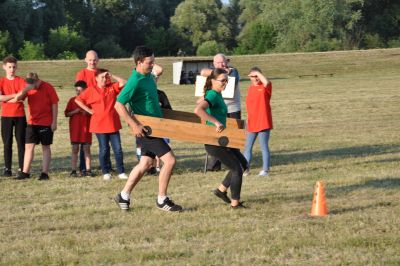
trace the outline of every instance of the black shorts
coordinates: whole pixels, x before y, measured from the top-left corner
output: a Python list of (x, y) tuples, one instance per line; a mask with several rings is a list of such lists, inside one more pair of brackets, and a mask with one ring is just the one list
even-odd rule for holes
[(164, 139), (160, 138), (148, 137), (143, 137), (141, 138), (137, 138), (137, 143), (141, 145), (141, 156), (146, 156), (150, 157), (154, 159), (156, 156), (160, 158), (161, 157), (167, 153), (171, 151), (171, 150), (170, 146), (166, 143)]
[(30, 143), (46, 145), (51, 145), (53, 142), (53, 132), (49, 126), (31, 125), (27, 125), (26, 131), (26, 135), (25, 140), (28, 145)]

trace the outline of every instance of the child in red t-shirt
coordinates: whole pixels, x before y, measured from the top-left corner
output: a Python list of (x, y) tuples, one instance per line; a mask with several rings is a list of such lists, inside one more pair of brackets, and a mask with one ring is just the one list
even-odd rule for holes
[(37, 144), (41, 143), (43, 156), (42, 165), (42, 172), (38, 179), (41, 180), (48, 180), (49, 178), (48, 174), (51, 158), (51, 151), (50, 146), (53, 142), (54, 133), (57, 127), (58, 103), (59, 99), (53, 86), (45, 81), (40, 80), (36, 73), (29, 73), (27, 76), (27, 83), (32, 84), (32, 87), (27, 87), (16, 95), (16, 100), (23, 100), (27, 95), (28, 101), (28, 106), (29, 112), (28, 125), (26, 129), (25, 148), (24, 163), (23, 170), (19, 172), (17, 178), (22, 179), (30, 177), (30, 169), (34, 154), (34, 149)]
[(17, 59), (12, 56), (6, 56), (3, 61), (3, 66), (6, 76), (1, 78), (0, 79), (0, 100), (2, 108), (1, 109), (1, 130), (4, 152), (4, 165), (3, 176), (12, 176), (12, 153), (13, 134), (15, 131), (15, 138), (17, 143), (19, 170), (23, 168), (24, 155), (25, 149), (25, 138), (26, 120), (23, 102), (16, 102), (14, 99), (17, 93), (23, 90), (26, 86), (25, 79), (16, 76), (17, 64)]
[[(75, 102), (84, 110), (91, 114), (90, 126), (89, 131), (96, 134), (99, 144), (99, 158), (104, 180), (109, 180), (112, 178), (110, 172), (111, 172), (110, 157), (110, 142), (113, 149), (119, 178), (120, 179), (127, 179), (128, 177), (125, 173), (121, 143), (119, 131), (122, 128), (119, 116), (114, 107), (117, 95), (119, 94), (126, 82), (126, 80), (114, 75), (110, 74), (107, 69), (96, 69), (96, 87), (90, 87), (78, 96), (76, 97)], [(114, 78), (117, 82), (112, 83), (110, 78)]]
[[(76, 96), (71, 98), (70, 98), (64, 112), (66, 117), (69, 117), (69, 121), (70, 139), (72, 145), (71, 164), (72, 170), (70, 176), (73, 177), (77, 177), (77, 163), (78, 159), (79, 147), (81, 146), (83, 150), (86, 169), (81, 172), (81, 176), (93, 176), (91, 169), (91, 161), (90, 146), (92, 142), (92, 135), (89, 131), (90, 119), (90, 114), (85, 111), (77, 105), (75, 101)], [(82, 80), (78, 80), (74, 85), (76, 93), (78, 97), (87, 87), (86, 82)]]

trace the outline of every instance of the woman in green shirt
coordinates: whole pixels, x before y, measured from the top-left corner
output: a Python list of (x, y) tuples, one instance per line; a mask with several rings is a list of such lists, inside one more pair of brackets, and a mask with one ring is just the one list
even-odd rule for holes
[[(232, 209), (244, 208), (240, 201), (240, 195), (242, 183), (242, 178), (243, 172), (247, 167), (247, 161), (238, 149), (226, 147), (210, 145), (206, 144), (205, 147), (207, 153), (219, 159), (229, 170), (229, 171), (225, 178), (218, 188), (213, 191), (215, 195), (225, 202), (231, 204)], [(225, 88), (228, 81), (228, 76), (225, 69), (215, 68), (207, 78), (204, 89), (204, 98), (199, 101), (194, 111), (197, 116), (207, 121), (207, 125), (215, 126), (218, 133), (222, 132), (226, 126), (227, 108), (222, 96), (221, 93)], [(229, 187), (231, 191), (231, 200), (226, 194)]]

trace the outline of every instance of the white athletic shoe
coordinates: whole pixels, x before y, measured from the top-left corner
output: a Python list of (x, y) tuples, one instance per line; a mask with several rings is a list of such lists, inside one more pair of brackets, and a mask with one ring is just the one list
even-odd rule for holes
[(244, 171), (242, 176), (245, 177), (249, 175), (250, 173), (250, 172), (249, 168), (248, 168)]
[(265, 177), (269, 175), (269, 172), (265, 170), (261, 170), (259, 173), (259, 176), (261, 176)]
[(110, 181), (112, 178), (111, 174), (108, 173), (103, 175), (103, 180), (108, 181)]
[(122, 180), (127, 180), (128, 178), (128, 176), (124, 173), (122, 173), (118, 175), (118, 178)]

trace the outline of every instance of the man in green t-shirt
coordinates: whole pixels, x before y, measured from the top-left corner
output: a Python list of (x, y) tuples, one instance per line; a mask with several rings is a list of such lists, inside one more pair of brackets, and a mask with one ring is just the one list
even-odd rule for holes
[[(131, 128), (141, 145), (141, 157), (138, 165), (133, 168), (123, 189), (115, 198), (117, 205), (123, 210), (129, 210), (130, 202), (130, 194), (147, 170), (152, 167), (154, 158), (157, 156), (162, 160), (163, 164), (159, 176), (159, 190), (156, 205), (161, 210), (173, 212), (179, 212), (183, 210), (181, 206), (176, 204), (167, 197), (167, 189), (176, 160), (175, 156), (167, 143), (163, 139), (146, 136), (146, 130), (142, 124), (136, 118), (134, 114), (156, 117), (162, 117), (162, 112), (159, 105), (159, 101), (157, 91), (157, 86), (151, 72), (155, 63), (154, 52), (146, 46), (138, 46), (134, 51), (133, 55), (136, 66), (127, 82), (125, 86), (118, 96), (115, 108), (119, 114)], [(133, 114), (130, 114), (125, 106), (127, 103), (130, 107)]]

